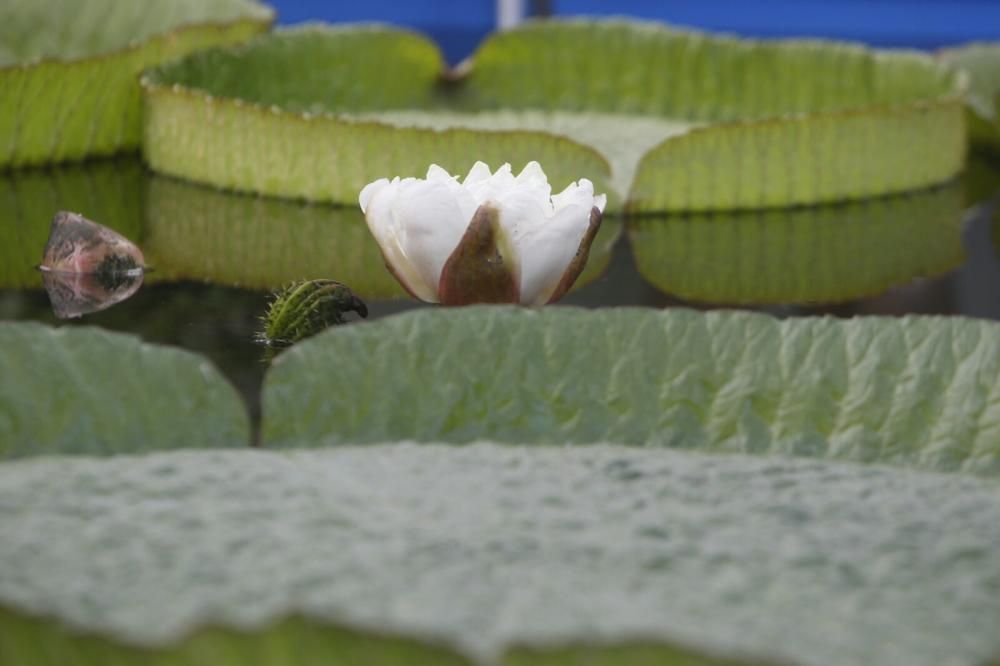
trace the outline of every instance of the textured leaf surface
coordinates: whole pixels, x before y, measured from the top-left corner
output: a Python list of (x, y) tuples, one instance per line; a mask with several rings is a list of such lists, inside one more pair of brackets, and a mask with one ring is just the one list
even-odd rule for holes
[(1000, 42), (995, 43), (976, 43), (953, 49), (947, 49), (941, 53), (942, 58), (947, 62), (965, 71), (969, 77), (970, 86), (968, 100), (970, 111), (969, 121), (971, 138), (978, 145), (1000, 152)]
[(179, 452), (99, 460), (51, 458), (0, 465), (0, 625), (0, 660), (22, 666), (67, 661), (63, 655), (93, 654), (92, 663), (195, 664), (211, 653), (213, 664), (310, 664), (389, 663), (428, 664), (463, 662), (446, 647), (479, 662), (523, 664), (716, 664), (749, 654), (771, 663), (908, 666), (977, 665), (1000, 651), (996, 628), (1000, 620), (1000, 491), (994, 481), (828, 462), (781, 460), (596, 446), (578, 450), (482, 445), (464, 447), (396, 445), (307, 452)]
[(143, 2), (118, 2), (114, 0), (89, 0), (85, 3), (68, 0), (6, 0), (0, 7), (0, 108), (0, 167), (61, 161), (138, 147), (141, 136), (141, 104), (137, 76), (147, 67), (208, 46), (241, 42), (268, 28), (272, 17), (270, 9), (249, 0), (155, 0)]
[(984, 321), (933, 317), (780, 320), (754, 313), (624, 309), (593, 311), (557, 307), (539, 310), (478, 307), (449, 311), (420, 311), (326, 333), (296, 346), (279, 357), (265, 383), (263, 436), (266, 447), (311, 446), (403, 440), (465, 442), (479, 439), (546, 444), (613, 442), (722, 451), (801, 455), (888, 463), (943, 471), (960, 470), (987, 475), (1000, 475), (1000, 325)]
[(961, 241), (963, 190), (956, 184), (940, 189), (837, 206), (748, 212), (639, 217), (629, 223), (629, 237), (638, 270), (646, 280), (664, 292), (700, 302), (731, 304), (762, 303), (823, 303), (850, 300), (883, 292), (888, 288), (923, 277), (941, 274), (959, 265), (965, 257)]
[[(599, 189), (629, 196), (631, 210), (718, 209), (785, 205), (876, 195), (942, 182), (960, 172), (964, 156), (965, 132), (958, 76), (931, 58), (910, 53), (885, 53), (829, 43), (743, 41), (669, 29), (661, 25), (616, 21), (559, 21), (533, 24), (488, 38), (463, 72), (441, 82), (442, 62), (434, 46), (419, 36), (378, 27), (312, 28), (276, 33), (245, 48), (209, 51), (151, 72), (144, 80), (148, 113), (145, 153), (154, 169), (230, 188), (352, 204), (360, 187), (381, 176), (421, 175), (431, 161), (461, 173), (475, 160), (520, 166), (533, 158), (541, 162), (558, 189), (581, 176), (591, 178)], [(612, 171), (600, 156), (579, 141), (606, 155)], [(314, 63), (303, 76), (301, 62)]]
[(204, 358), (176, 349), (145, 344), (136, 338), (89, 328), (51, 328), (35, 324), (0, 323), (0, 458), (58, 453), (99, 454), (206, 446), (246, 446), (249, 441), (249, 419), (239, 395)]
[(78, 212), (134, 240), (140, 240), (142, 224), (144, 171), (141, 163), (135, 160), (106, 160), (89, 162), (85, 165), (67, 165), (54, 169), (29, 169), (0, 173), (0, 288), (38, 287), (41, 283), (36, 267), (41, 261), (53, 216), (59, 210)]

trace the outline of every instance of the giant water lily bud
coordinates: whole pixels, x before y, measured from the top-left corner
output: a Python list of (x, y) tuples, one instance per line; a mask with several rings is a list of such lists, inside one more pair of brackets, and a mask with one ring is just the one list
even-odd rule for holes
[(412, 296), (424, 301), (453, 305), (476, 303), (517, 303), (532, 305), (551, 303), (564, 295), (581, 273), (600, 225), (606, 195), (594, 195), (592, 182), (583, 178), (553, 196), (546, 176), (537, 162), (529, 162), (516, 178), (507, 163), (492, 173), (487, 165), (478, 161), (461, 183), (437, 165), (430, 165), (426, 179), (406, 178), (380, 179), (364, 187), (358, 199), (371, 231), (380, 246), (387, 267)]
[(111, 229), (87, 219), (80, 214), (62, 211), (54, 215), (40, 268), (45, 271), (79, 274), (114, 274), (141, 275), (144, 269), (144, 258), (140, 249), (125, 237)]

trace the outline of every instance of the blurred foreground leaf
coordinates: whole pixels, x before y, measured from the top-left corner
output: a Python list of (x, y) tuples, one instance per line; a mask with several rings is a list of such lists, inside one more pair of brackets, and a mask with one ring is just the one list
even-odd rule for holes
[(0, 662), (28, 666), (70, 663), (167, 666), (236, 665), (458, 664), (639, 666), (774, 663), (904, 666), (977, 665), (1000, 651), (1000, 559), (1000, 490), (994, 480), (850, 464), (616, 447), (540, 448), (480, 444), (469, 447), (390, 445), (319, 451), (193, 451), (96, 459), (43, 458), (0, 466)]

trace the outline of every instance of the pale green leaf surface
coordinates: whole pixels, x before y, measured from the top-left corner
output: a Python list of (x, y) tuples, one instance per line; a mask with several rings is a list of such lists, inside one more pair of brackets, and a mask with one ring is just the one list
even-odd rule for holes
[(377, 120), (401, 127), (422, 127), (440, 130), (458, 127), (481, 130), (513, 130), (520, 129), (545, 132), (569, 138), (578, 143), (592, 147), (608, 159), (611, 169), (612, 202), (626, 198), (635, 174), (637, 156), (643, 154), (666, 139), (686, 132), (697, 124), (660, 117), (603, 113), (556, 111), (518, 110), (467, 112), (443, 111), (389, 111), (360, 115), (359, 118)]
[[(443, 81), (440, 57), (432, 44), (410, 33), (369, 26), (283, 30), (244, 48), (208, 51), (149, 73), (143, 80), (149, 113), (144, 151), (154, 169), (222, 187), (348, 203), (367, 182), (386, 176), (421, 176), (431, 162), (462, 173), (476, 160), (520, 166), (533, 158), (543, 165), (557, 189), (582, 176), (618, 196), (628, 192), (631, 210), (722, 209), (778, 206), (884, 194), (942, 182), (962, 170), (965, 134), (960, 82), (952, 70), (916, 53), (871, 51), (858, 46), (816, 42), (755, 42), (681, 31), (659, 25), (620, 21), (557, 21), (533, 24), (489, 38), (463, 69)], [(611, 164), (611, 182), (603, 159), (580, 143), (597, 147)]]
[(665, 292), (699, 302), (731, 304), (788, 303), (827, 303), (851, 300), (884, 292), (888, 288), (945, 272), (959, 265), (965, 257), (961, 241), (964, 190), (957, 183), (938, 189), (835, 206), (692, 215), (644, 216), (629, 221), (629, 237), (637, 269), (650, 284)]
[(56, 329), (36, 324), (0, 322), (0, 451), (0, 458), (53, 454), (101, 454), (195, 447), (237, 447), (249, 444), (249, 417), (238, 393), (205, 358), (177, 349), (146, 344), (134, 337), (87, 328), (65, 327)]
[(578, 449), (544, 449), (483, 444), (462, 448), (402, 444), (320, 451), (174, 452), (100, 460), (49, 458), (0, 465), (0, 660), (22, 666), (67, 662), (67, 655), (90, 655), (89, 664), (203, 665), (208, 654), (214, 666), (245, 664), (464, 663), (540, 664), (718, 664), (741, 658), (809, 665), (976, 666), (1000, 651), (1000, 558), (1000, 490), (994, 480), (820, 461), (799, 461), (601, 446)]
[(408, 439), (461, 443), (480, 439), (562, 445), (608, 441), (646, 446), (820, 457), (882, 463), (942, 471), (959, 470), (986, 475), (1000, 475), (1000, 324), (959, 318), (931, 317), (778, 320), (766, 315), (736, 312), (653, 311), (627, 308), (596, 311), (558, 307), (536, 310), (501, 307), (472, 307), (453, 310), (415, 312), (324, 333), (287, 351), (275, 362), (263, 388), (263, 442), (270, 447), (320, 446)]
[(139, 147), (141, 135), (141, 101), (137, 77), (144, 68), (208, 46), (238, 43), (268, 28), (274, 14), (266, 7), (250, 0), (149, 0), (142, 2), (121, 2), (113, 0), (6, 0), (0, 7), (0, 112), (0, 167), (63, 161)]
[(474, 108), (531, 108), (640, 114), (716, 122), (774, 118), (797, 112), (822, 113), (925, 101), (957, 92), (953, 73), (915, 51), (875, 51), (856, 44), (814, 40), (754, 40), (676, 28), (661, 23), (616, 19), (602, 20), (570, 19), (532, 22), (487, 37), (473, 56), (464, 103)]
[(112, 229), (137, 242), (141, 240), (142, 226), (144, 169), (137, 160), (107, 160), (89, 162), (84, 165), (66, 165), (53, 169), (26, 169), (0, 173), (0, 288), (39, 287), (40, 281), (36, 267), (41, 261), (53, 216), (60, 210), (75, 212)]

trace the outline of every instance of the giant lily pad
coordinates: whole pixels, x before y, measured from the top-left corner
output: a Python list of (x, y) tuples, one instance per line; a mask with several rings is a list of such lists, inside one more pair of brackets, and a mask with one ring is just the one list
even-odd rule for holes
[(249, 442), (249, 418), (238, 394), (206, 359), (181, 350), (144, 344), (134, 337), (87, 328), (54, 329), (36, 324), (0, 323), (0, 428), (0, 458), (58, 453), (96, 454), (208, 446), (246, 446)]
[(621, 309), (594, 312), (560, 307), (539, 310), (475, 307), (454, 311), (421, 311), (324, 333), (289, 350), (277, 360), (265, 381), (263, 439), (267, 447), (311, 446), (403, 440), (466, 442), (477, 439), (546, 444), (579, 444), (605, 441), (651, 446), (808, 456), (888, 463), (941, 471), (962, 470), (987, 475), (1000, 475), (1000, 325), (986, 321), (933, 317), (780, 320), (754, 313)]
[(733, 304), (764, 303), (825, 303), (850, 300), (876, 294), (919, 277), (938, 275), (958, 266), (964, 257), (961, 239), (963, 188), (955, 184), (935, 190), (833, 206), (725, 213), (639, 217), (629, 222), (629, 235), (637, 267), (645, 279), (662, 291), (700, 302)]
[(964, 70), (970, 78), (970, 93), (968, 97), (970, 134), (974, 144), (1000, 154), (1000, 43), (975, 43), (943, 51), (941, 55), (944, 60)]
[(543, 164), (556, 188), (584, 175), (612, 194), (612, 209), (627, 198), (632, 210), (748, 208), (818, 202), (888, 193), (945, 181), (961, 170), (965, 142), (961, 77), (927, 56), (904, 52), (875, 52), (858, 46), (816, 42), (757, 42), (676, 30), (659, 25), (618, 21), (539, 22), (489, 38), (461, 71), (445, 74), (440, 54), (430, 42), (414, 34), (381, 27), (315, 27), (278, 32), (240, 48), (203, 52), (151, 71), (142, 79), (148, 111), (145, 156), (156, 170), (229, 188), (348, 203), (367, 182), (386, 175), (421, 175), (431, 161), (462, 173), (476, 159), (519, 166), (534, 158)]
[(268, 28), (273, 16), (269, 9), (250, 0), (149, 0), (142, 2), (120, 2), (116, 0), (5, 0), (0, 7), (0, 107), (0, 135), (7, 145), (0, 146), (0, 167), (70, 160), (138, 147), (142, 134), (140, 93), (136, 80), (142, 69), (207, 46), (240, 42)]
[(51, 458), (0, 464), (0, 662), (29, 666), (54, 663), (186, 665), (389, 664), (622, 665), (776, 663), (906, 666), (977, 665), (1000, 653), (1000, 558), (1000, 490), (993, 480), (819, 461), (799, 461), (601, 446), (578, 449), (543, 449), (479, 444), (466, 448), (403, 445), (292, 452), (175, 452), (100, 460)]

